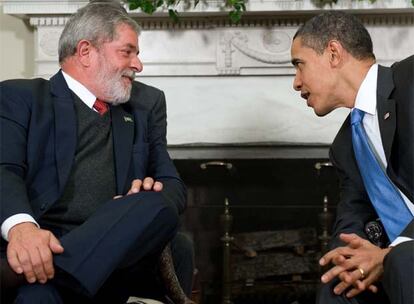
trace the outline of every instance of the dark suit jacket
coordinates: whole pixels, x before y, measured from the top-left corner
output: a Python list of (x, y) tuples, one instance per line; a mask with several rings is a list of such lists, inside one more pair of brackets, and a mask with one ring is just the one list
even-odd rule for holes
[[(396, 64), (390, 68), (379, 66), (377, 85), (377, 108), (381, 137), (388, 165), (387, 174), (398, 188), (413, 202), (414, 184), (414, 72), (414, 55)], [(350, 121), (350, 116), (348, 116), (333, 142), (330, 153), (330, 157), (339, 174), (341, 186), (340, 200), (337, 211), (337, 217), (334, 229), (334, 235), (333, 248), (339, 245), (337, 238), (340, 233), (355, 233), (362, 237), (367, 238), (364, 231), (365, 224), (378, 218), (365, 190), (354, 155), (352, 144)], [(414, 238), (414, 221), (412, 221), (401, 235)], [(389, 117), (385, 119), (385, 113), (390, 113)]]
[[(3, 81), (0, 85), (1, 102), (0, 113), (1, 150), (0, 157), (0, 184), (1, 214), (0, 223), (16, 213), (27, 213), (37, 219), (49, 209), (60, 197), (67, 181), (73, 164), (77, 140), (76, 114), (74, 107), (74, 95), (68, 87), (60, 71), (48, 81), (43, 79)], [(159, 194), (166, 200), (176, 206), (179, 213), (185, 208), (185, 189), (166, 150), (166, 107), (164, 93), (157, 89), (138, 82), (134, 82), (130, 101), (124, 105), (111, 107), (111, 114), (114, 149), (114, 156), (117, 190), (117, 194), (126, 194), (133, 179), (150, 176), (164, 183), (164, 190)]]

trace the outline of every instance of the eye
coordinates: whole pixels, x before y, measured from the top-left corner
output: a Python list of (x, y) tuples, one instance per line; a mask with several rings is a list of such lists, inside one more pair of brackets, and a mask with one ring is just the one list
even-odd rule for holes
[(121, 50), (121, 52), (125, 57), (129, 57), (131, 55), (132, 51), (130, 50)]
[(303, 62), (297, 62), (296, 67), (297, 70), (301, 70), (302, 69), (304, 65)]
[(304, 63), (300, 60), (295, 58), (295, 59), (292, 60), (292, 64), (296, 70), (300, 68), (301, 64), (302, 64)]

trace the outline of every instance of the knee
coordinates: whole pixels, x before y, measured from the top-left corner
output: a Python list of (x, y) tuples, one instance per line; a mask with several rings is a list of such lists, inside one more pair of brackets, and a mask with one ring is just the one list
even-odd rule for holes
[(129, 212), (139, 217), (141, 217), (145, 213), (147, 217), (153, 218), (157, 222), (162, 224), (163, 228), (168, 231), (175, 230), (178, 225), (179, 219), (177, 208), (164, 197), (161, 192), (152, 192), (140, 192), (126, 197), (126, 199), (130, 199), (133, 205), (133, 209)]
[(388, 253), (384, 260), (384, 272), (382, 282), (385, 290), (392, 303), (414, 303), (414, 293), (412, 283), (414, 280), (414, 273), (412, 270), (414, 266), (414, 241), (407, 241), (396, 246)]
[(319, 288), (317, 293), (317, 297), (316, 304), (332, 303), (332, 300), (337, 298), (337, 297), (333, 292), (333, 288), (332, 284), (328, 284), (321, 284)]
[(136, 200), (137, 212), (142, 214), (142, 210), (141, 208), (143, 204), (147, 210), (151, 210), (157, 213), (156, 214), (157, 220), (162, 221), (167, 227), (171, 226), (175, 227), (178, 225), (179, 217), (177, 208), (174, 204), (169, 202), (168, 198), (167, 198), (160, 192), (142, 192), (136, 194), (138, 199)]
[(321, 284), (320, 288), (318, 290), (316, 304), (349, 304), (354, 303), (349, 299), (347, 298), (343, 295), (336, 295), (333, 291), (334, 287), (339, 283), (339, 279), (334, 279), (334, 280), (326, 284)]
[(55, 303), (64, 304), (56, 288), (52, 284), (48, 283), (46, 284), (28, 284), (21, 286), (18, 290), (16, 299), (14, 303), (23, 304), (29, 303), (33, 303), (50, 304)]
[(168, 204), (164, 204), (158, 215), (158, 220), (164, 224), (162, 225), (166, 228), (170, 228), (167, 230), (176, 230), (178, 226), (179, 221), (179, 217), (176, 208)]
[(391, 250), (387, 255), (384, 260), (384, 276), (392, 275), (394, 278), (399, 277), (406, 277), (408, 273), (412, 272), (406, 270), (411, 270), (414, 265), (414, 254), (413, 256), (414, 248), (414, 241), (408, 241), (398, 245)]

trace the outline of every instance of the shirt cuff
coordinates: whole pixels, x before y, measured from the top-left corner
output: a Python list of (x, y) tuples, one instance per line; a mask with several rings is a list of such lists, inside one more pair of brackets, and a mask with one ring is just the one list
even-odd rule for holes
[(408, 237), (398, 237), (388, 246), (390, 247), (394, 247), (404, 242), (411, 241), (413, 241), (413, 239)]
[(1, 228), (1, 233), (4, 240), (8, 241), (8, 234), (10, 229), (16, 225), (22, 223), (27, 222), (31, 222), (33, 223), (40, 228), (40, 227), (33, 217), (31, 215), (24, 213), (20, 213), (12, 216), (8, 218), (2, 223)]

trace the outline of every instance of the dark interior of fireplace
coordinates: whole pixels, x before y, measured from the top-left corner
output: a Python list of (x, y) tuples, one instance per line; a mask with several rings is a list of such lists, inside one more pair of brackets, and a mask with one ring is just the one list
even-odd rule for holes
[(194, 291), (198, 303), (209, 304), (229, 303), (240, 304), (289, 303), (302, 304), (313, 303), (321, 272), (317, 263), (321, 253), (325, 251), (338, 200), (338, 181), (335, 171), (328, 162), (327, 146), (322, 153), (308, 153), (306, 149), (301, 153), (276, 153), (274, 158), (271, 153), (267, 155), (250, 153), (248, 157), (242, 156), (221, 158), (215, 157), (207, 158), (191, 157), (173, 160), (188, 189), (188, 206), (182, 218), (182, 229), (194, 240), (197, 273)]

